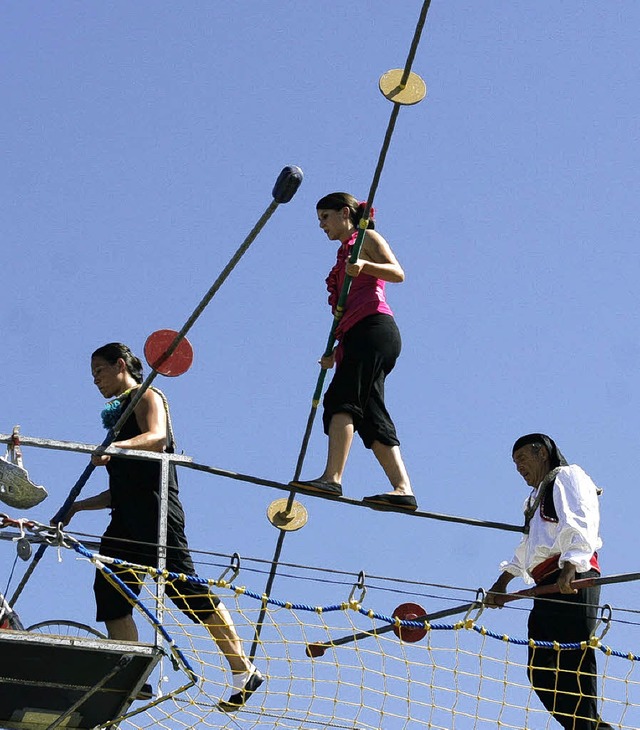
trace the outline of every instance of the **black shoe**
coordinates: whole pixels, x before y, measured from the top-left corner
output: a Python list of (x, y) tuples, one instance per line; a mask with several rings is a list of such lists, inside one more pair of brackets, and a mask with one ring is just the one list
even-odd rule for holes
[(146, 701), (151, 699), (154, 697), (152, 687), (150, 683), (145, 683), (140, 689), (138, 693), (135, 698), (136, 701)]
[(340, 483), (321, 479), (313, 479), (315, 480), (303, 481), (293, 481), (289, 483), (292, 486), (308, 492), (318, 493), (333, 496), (342, 496), (342, 488)]
[(362, 502), (367, 505), (375, 509), (395, 508), (413, 512), (417, 510), (417, 501), (413, 495), (405, 495), (384, 493), (382, 494), (374, 495), (363, 498)]
[(254, 668), (254, 670), (249, 676), (243, 687), (238, 691), (231, 695), (228, 700), (218, 702), (218, 708), (224, 712), (233, 712), (243, 706), (254, 692), (263, 684), (264, 678), (258, 670)]

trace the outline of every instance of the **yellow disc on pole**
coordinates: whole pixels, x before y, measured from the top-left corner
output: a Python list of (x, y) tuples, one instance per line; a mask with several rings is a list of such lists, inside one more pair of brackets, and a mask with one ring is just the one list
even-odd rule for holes
[(406, 84), (401, 85), (404, 69), (392, 69), (381, 76), (379, 83), (379, 87), (382, 94), (388, 99), (394, 103), (405, 105), (413, 105), (421, 101), (426, 95), (426, 84), (420, 76), (412, 72), (409, 73)]
[(295, 531), (300, 529), (307, 524), (308, 514), (306, 508), (299, 502), (293, 501), (289, 510), (287, 510), (287, 505), (288, 499), (282, 498), (274, 501), (270, 504), (267, 510), (267, 517), (273, 526), (284, 531)]

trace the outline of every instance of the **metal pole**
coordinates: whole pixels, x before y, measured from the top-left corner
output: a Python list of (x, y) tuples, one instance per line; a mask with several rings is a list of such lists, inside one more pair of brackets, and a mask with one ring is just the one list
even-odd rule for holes
[[(273, 199), (269, 205), (186, 322), (158, 362), (155, 363), (158, 368), (175, 350), (239, 261), (279, 205), (290, 201), (302, 180), (302, 171), (294, 165), (283, 169), (275, 183), (272, 193)], [(151, 385), (158, 373), (157, 370), (152, 369), (151, 373), (135, 392), (127, 407), (98, 449), (97, 454), (108, 447), (114, 440), (146, 391)], [(96, 467), (89, 462), (72, 488), (62, 506), (52, 518), (52, 523), (59, 523), (67, 513)], [(46, 550), (46, 544), (41, 544), (35, 554), (21, 581), (11, 599), (11, 605), (15, 604)]]
[[(317, 643), (307, 644), (306, 655), (312, 657), (322, 656), (328, 647), (329, 648), (355, 642), (362, 639), (376, 636), (390, 632), (397, 628), (396, 623), (391, 623), (374, 629), (370, 631), (364, 631), (351, 634), (335, 639), (325, 643)], [(425, 614), (410, 620), (417, 622), (432, 621), (471, 610), (483, 604), (476, 602), (471, 602), (430, 614)]]
[[(157, 615), (158, 623), (162, 624), (166, 591), (166, 580), (163, 574), (167, 567), (168, 511), (169, 487), (170, 454), (163, 454), (160, 473), (160, 508), (158, 518), (158, 541), (157, 566), (159, 573), (156, 585)], [(155, 644), (158, 648), (162, 642), (162, 636), (156, 627), (155, 636)]]
[[(369, 217), (395, 126), (401, 104), (394, 103), (365, 206), (365, 210), (359, 225), (360, 229), (352, 248), (349, 263), (355, 263), (359, 255), (369, 222)], [(327, 370), (321, 369), (313, 396), (312, 402), (295, 469), (293, 481), (297, 481), (300, 477)], [(329, 357), (333, 350), (336, 329), (343, 314), (353, 277), (346, 275), (334, 316), (324, 355)], [(426, 0), (423, 4), (403, 73), (401, 84), (406, 84), (420, 39), (431, 0)], [(284, 531), (280, 530), (264, 594), (268, 598), (273, 584), (284, 539)], [(265, 602), (260, 612), (252, 647), (252, 654), (257, 646), (267, 606)], [(296, 490), (291, 490), (288, 497), (285, 511), (291, 511)]]

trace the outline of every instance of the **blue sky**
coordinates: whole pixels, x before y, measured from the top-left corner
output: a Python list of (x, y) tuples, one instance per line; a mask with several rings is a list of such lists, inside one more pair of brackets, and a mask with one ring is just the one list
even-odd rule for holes
[[(159, 383), (170, 399), (179, 446), (198, 461), (279, 481), (291, 479), (330, 322), (324, 282), (336, 251), (316, 226), (315, 201), (335, 189), (365, 197), (392, 106), (376, 89), (380, 74), (404, 65), (421, 2), (150, 3), (65, 2), (4, 4), (0, 26), (4, 72), (0, 124), (4, 163), (0, 179), (3, 237), (1, 432), (19, 422), (25, 435), (98, 443), (104, 436), (98, 416), (103, 403), (90, 378), (89, 355), (99, 344), (121, 339), (139, 353), (152, 330), (180, 327), (268, 204), (273, 183), (284, 164), (300, 165), (306, 177), (294, 201), (279, 209), (190, 333), (196, 360), (187, 375)], [(633, 0), (610, 3), (434, 2), (413, 67), (427, 82), (427, 99), (401, 111), (375, 203), (378, 224), (406, 271), (406, 282), (387, 289), (404, 341), (404, 351), (388, 383), (388, 399), (420, 506), (430, 511), (517, 523), (527, 490), (510, 463), (510, 444), (524, 432), (544, 430), (606, 490), (602, 498), (603, 572), (636, 571), (638, 439), (638, 176), (637, 32), (640, 8)], [(302, 499), (310, 514), (308, 526), (286, 538), (283, 561), (472, 588), (491, 585), (501, 559), (510, 557), (517, 535)], [(185, 471), (180, 480), (191, 545), (198, 549), (270, 559), (277, 535), (264, 513), (280, 492)], [(43, 619), (43, 599), (53, 613), (92, 621), (91, 576), (49, 553), (17, 606), (28, 623)], [(28, 514), (44, 522), (55, 512), (86, 463), (86, 457), (25, 449), (26, 466), (51, 497)], [(371, 454), (355, 443), (344, 481), (345, 494), (356, 498), (384, 489), (383, 476)], [(303, 473), (308, 479), (321, 473), (326, 445), (317, 419)], [(615, 606), (638, 608), (638, 586), (609, 587), (603, 597)], [(276, 581), (273, 595), (302, 601), (319, 588)], [(107, 513), (77, 516), (73, 529), (100, 535)], [(486, 620), (525, 634), (523, 614), (504, 612)], [(638, 635), (627, 627), (608, 638), (622, 650)], [(7, 543), (3, 549), (2, 591), (14, 556)], [(96, 472), (83, 494), (103, 490), (106, 475)], [(393, 597), (376, 609), (393, 610)], [(260, 591), (264, 575), (250, 579)]]

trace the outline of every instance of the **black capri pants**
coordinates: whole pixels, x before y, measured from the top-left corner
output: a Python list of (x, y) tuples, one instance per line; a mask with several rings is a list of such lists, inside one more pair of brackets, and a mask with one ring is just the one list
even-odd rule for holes
[(342, 340), (343, 356), (323, 399), (324, 412), (323, 417), (324, 432), (328, 434), (330, 421), (335, 413), (350, 413), (353, 418), (354, 427), (367, 449), (371, 447), (374, 440), (389, 446), (399, 445), (395, 427), (384, 403), (384, 390), (385, 378), (392, 370), (401, 351), (401, 336), (393, 317), (386, 314), (374, 314), (363, 319), (346, 332)]
[[(125, 526), (112, 519), (101, 541), (99, 554), (142, 565), (157, 566), (157, 553), (155, 544), (139, 544), (145, 539), (138, 534), (134, 539)], [(200, 585), (189, 581), (174, 580), (165, 582), (166, 594), (180, 611), (195, 623), (199, 623), (213, 613), (220, 602), (219, 598), (210, 592), (205, 584)], [(97, 609), (96, 620), (103, 622), (118, 619), (132, 614), (133, 606), (117, 587), (111, 584), (101, 571), (97, 569), (93, 586)], [(167, 571), (197, 577), (184, 534), (170, 529), (167, 538)], [(126, 567), (106, 564), (119, 577), (136, 596), (140, 594), (145, 575)], [(157, 526), (153, 536), (149, 535), (153, 543), (157, 542)]]

